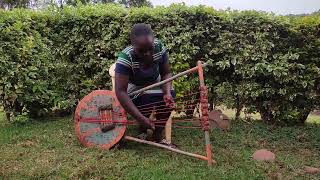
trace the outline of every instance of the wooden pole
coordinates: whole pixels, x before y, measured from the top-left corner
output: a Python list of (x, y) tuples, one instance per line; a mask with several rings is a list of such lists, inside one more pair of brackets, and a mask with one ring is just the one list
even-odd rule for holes
[(111, 65), (109, 69), (109, 75), (111, 76), (112, 82), (112, 91), (115, 92), (115, 63)]
[(129, 136), (125, 136), (124, 139), (137, 142), (140, 143), (146, 144), (158, 147), (169, 150), (173, 152), (179, 153), (182, 154), (196, 158), (203, 160), (208, 160), (207, 157), (200, 155), (192, 153), (187, 152), (177, 149), (164, 145), (157, 143), (149, 141), (136, 138)]
[[(209, 131), (207, 130), (205, 130), (205, 140), (206, 152), (207, 156), (208, 166), (212, 166), (213, 162), (212, 157), (212, 152), (210, 138)], [(198, 61), (198, 71), (199, 75), (200, 87), (201, 87), (205, 86), (204, 79), (203, 71), (202, 67), (202, 62), (200, 61)], [(200, 110), (200, 114), (202, 117), (201, 108)], [(200, 109), (201, 107), (201, 102), (199, 107)]]
[(172, 141), (172, 119), (174, 112), (175, 111), (171, 111), (171, 113), (166, 123), (165, 128), (165, 138), (168, 143), (171, 143)]
[[(197, 66), (195, 67), (190, 69), (177, 74), (173, 76), (172, 77), (159, 82), (145, 87), (133, 92), (128, 95), (131, 96), (141, 93), (145, 91), (153, 88), (164, 84), (173, 80), (177, 78), (185, 75), (198, 70), (199, 67)], [(209, 64), (208, 63), (205, 63), (201, 64), (201, 67), (205, 67)]]

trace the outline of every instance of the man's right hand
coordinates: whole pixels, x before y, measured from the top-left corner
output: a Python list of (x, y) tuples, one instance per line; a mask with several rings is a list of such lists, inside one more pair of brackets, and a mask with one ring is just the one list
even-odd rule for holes
[(144, 126), (148, 129), (155, 130), (155, 124), (148, 118), (144, 118), (143, 120)]

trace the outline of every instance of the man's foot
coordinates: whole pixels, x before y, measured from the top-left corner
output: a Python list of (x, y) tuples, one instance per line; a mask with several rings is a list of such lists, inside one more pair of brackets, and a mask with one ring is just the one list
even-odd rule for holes
[(163, 139), (159, 142), (157, 143), (168, 146), (172, 148), (177, 148), (177, 145), (174, 144), (169, 142), (165, 139)]
[(147, 140), (148, 135), (146, 134), (148, 133), (142, 133), (140, 134), (136, 137), (142, 140)]

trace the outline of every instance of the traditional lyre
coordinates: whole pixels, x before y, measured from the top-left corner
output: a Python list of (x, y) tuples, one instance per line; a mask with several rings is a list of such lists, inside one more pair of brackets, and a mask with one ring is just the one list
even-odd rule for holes
[[(190, 119), (187, 117), (183, 119), (172, 119), (172, 111), (169, 120), (159, 121), (155, 121), (155, 125), (165, 127), (165, 137), (167, 141), (171, 142), (171, 127), (182, 128), (200, 128), (204, 131), (205, 137), (205, 148), (206, 154), (205, 156), (184, 151), (161, 144), (125, 135), (127, 125), (138, 125), (134, 120), (128, 120), (126, 113), (118, 101), (114, 91), (106, 90), (95, 90), (83, 98), (79, 103), (76, 109), (74, 117), (75, 131), (78, 138), (83, 145), (89, 147), (97, 147), (105, 149), (110, 149), (122, 139), (151, 145), (189, 156), (208, 161), (209, 166), (216, 163), (212, 158), (212, 152), (209, 131), (208, 104), (208, 91), (204, 81), (203, 68), (209, 64), (198, 61), (197, 66), (175, 75), (170, 78), (143, 88), (130, 94), (130, 95), (136, 95), (155, 87), (164, 84), (182, 76), (197, 72), (199, 77), (199, 91), (188, 95), (188, 100), (183, 101), (183, 97), (179, 97), (175, 99), (177, 106), (174, 111), (181, 111), (188, 110), (190, 107), (193, 108), (195, 103), (199, 104), (199, 117), (193, 117)], [(183, 126), (173, 125), (174, 123), (197, 122), (200, 126)], [(142, 111), (155, 113), (153, 108), (142, 108)], [(109, 74), (113, 74), (112, 67)], [(114, 80), (112, 77), (112, 81), (114, 85)], [(198, 98), (192, 98), (190, 97), (200, 97)], [(169, 107), (168, 110), (173, 111)], [(167, 107), (163, 107), (164, 110)]]

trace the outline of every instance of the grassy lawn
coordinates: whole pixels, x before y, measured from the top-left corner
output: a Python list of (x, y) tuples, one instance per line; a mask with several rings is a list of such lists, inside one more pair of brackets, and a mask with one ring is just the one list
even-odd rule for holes
[[(189, 179), (275, 179), (279, 178), (288, 179), (319, 179), (320, 175), (309, 175), (304, 173), (303, 169), (304, 165), (320, 167), (320, 124), (310, 123), (304, 126), (284, 127), (267, 126), (259, 121), (244, 122), (240, 121), (232, 121), (232, 129), (229, 133), (215, 130), (211, 133), (214, 154), (214, 158), (219, 164), (209, 169), (205, 162), (148, 146), (130, 142), (106, 152), (98, 149), (89, 149), (81, 146), (74, 135), (72, 117), (51, 119), (47, 119), (40, 122), (29, 120), (25, 122), (7, 123), (0, 113), (0, 179), (43, 178), (51, 179), (80, 178), (89, 179)], [(181, 149), (200, 153), (204, 151), (203, 133), (199, 130), (174, 130), (174, 141)], [(276, 161), (272, 163), (252, 161), (251, 156), (254, 151), (262, 148), (268, 149), (276, 153)], [(310, 122), (319, 122), (319, 117), (312, 117)], [(134, 133), (132, 129), (129, 133)]]

